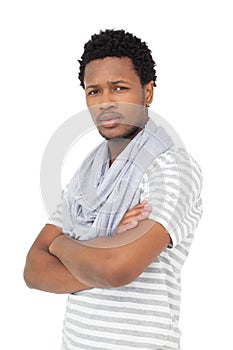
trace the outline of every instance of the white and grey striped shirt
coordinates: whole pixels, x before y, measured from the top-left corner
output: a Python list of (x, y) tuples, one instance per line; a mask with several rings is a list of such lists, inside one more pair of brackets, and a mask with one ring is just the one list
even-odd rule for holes
[[(105, 289), (95, 288), (69, 295), (68, 298), (63, 330), (63, 340), (62, 349), (67, 350), (126, 350), (137, 349), (144, 350), (149, 349), (157, 350), (180, 349), (180, 331), (178, 325), (180, 309), (180, 272), (188, 253), (193, 239), (194, 233), (202, 214), (202, 204), (200, 195), (202, 184), (202, 176), (198, 164), (184, 150), (173, 147), (161, 155), (153, 162), (144, 176), (140, 187), (141, 193), (141, 200), (146, 199), (153, 209), (149, 216), (149, 218), (162, 224), (170, 234), (172, 244), (157, 257), (136, 280), (129, 284), (118, 288)], [(49, 222), (58, 226), (62, 224), (61, 204)]]

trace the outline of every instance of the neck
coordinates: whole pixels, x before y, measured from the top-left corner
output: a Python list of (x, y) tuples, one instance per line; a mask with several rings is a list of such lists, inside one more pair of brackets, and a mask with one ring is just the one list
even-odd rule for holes
[(117, 157), (125, 148), (128, 145), (131, 140), (129, 139), (118, 138), (116, 139), (108, 140), (108, 144), (110, 155), (110, 167), (114, 161)]
[(146, 119), (140, 127), (139, 126), (131, 133), (124, 137), (121, 137), (113, 139), (109, 139), (108, 141), (108, 145), (110, 154), (110, 158), (109, 165), (111, 166), (114, 161), (117, 157), (125, 148), (130, 142), (145, 126), (145, 125), (148, 121), (148, 114)]
[(110, 167), (114, 161), (117, 157), (126, 147), (130, 142), (130, 141), (143, 129), (139, 128), (135, 131), (135, 133), (131, 135), (126, 138), (117, 138), (108, 140), (108, 144), (110, 155)]

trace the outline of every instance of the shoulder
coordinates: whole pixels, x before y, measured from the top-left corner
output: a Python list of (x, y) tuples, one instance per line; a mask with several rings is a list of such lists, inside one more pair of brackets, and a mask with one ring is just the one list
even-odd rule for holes
[(190, 189), (196, 189), (199, 193), (201, 192), (203, 179), (202, 172), (200, 167), (196, 160), (183, 148), (178, 148), (173, 146), (159, 156), (154, 161), (149, 167), (144, 177), (144, 182), (148, 182), (150, 184), (156, 183), (157, 181), (162, 182), (172, 183), (181, 185)]
[(160, 167), (167, 168), (170, 166), (175, 165), (179, 168), (182, 168), (182, 165), (188, 167), (188, 168), (192, 168), (196, 171), (201, 174), (201, 170), (199, 165), (195, 159), (183, 148), (178, 148), (174, 146), (170, 148), (155, 159), (148, 169), (148, 174), (153, 171), (156, 167)]
[(202, 215), (202, 201), (201, 197), (202, 183), (202, 175), (200, 167), (194, 158), (183, 149), (172, 147), (167, 151), (160, 155), (150, 166), (147, 171), (144, 186), (141, 192), (141, 200), (146, 199), (152, 207), (152, 211), (149, 216), (149, 219), (159, 222), (166, 228), (170, 235), (174, 247), (193, 233)]

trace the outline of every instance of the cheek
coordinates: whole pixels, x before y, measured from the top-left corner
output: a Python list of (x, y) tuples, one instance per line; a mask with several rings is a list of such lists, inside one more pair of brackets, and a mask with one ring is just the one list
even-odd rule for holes
[(145, 104), (145, 95), (144, 90), (140, 89), (139, 91), (132, 96), (131, 103), (135, 103), (133, 104), (144, 106)]
[(119, 103), (118, 106), (118, 112), (124, 116), (128, 121), (132, 121), (132, 123), (133, 125), (136, 121), (141, 119), (144, 114), (145, 108), (142, 104), (134, 103), (130, 102), (132, 103)]
[(88, 108), (90, 114), (94, 122), (95, 122), (97, 118), (100, 113), (99, 107), (95, 106), (93, 106), (89, 105)]
[(90, 102), (92, 102), (90, 98), (87, 96), (86, 97), (86, 103), (87, 107), (89, 107), (93, 105), (94, 104)]
[(144, 104), (145, 96), (144, 91), (140, 89), (141, 90), (134, 91), (131, 93), (125, 94), (124, 98), (125, 102), (127, 102), (141, 105)]

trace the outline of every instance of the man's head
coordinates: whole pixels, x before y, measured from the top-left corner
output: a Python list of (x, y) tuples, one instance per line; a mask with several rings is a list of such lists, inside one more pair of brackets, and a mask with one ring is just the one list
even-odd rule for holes
[(125, 30), (106, 30), (96, 34), (92, 35), (91, 39), (85, 45), (83, 55), (81, 56), (79, 77), (81, 86), (85, 89), (84, 78), (86, 65), (90, 62), (97, 59), (102, 59), (106, 57), (127, 57), (131, 59), (135, 71), (139, 77), (142, 85), (143, 86), (152, 80), (156, 87), (156, 78), (155, 63), (152, 57), (151, 52), (146, 43), (132, 34), (124, 31)]
[(156, 75), (154, 67), (155, 63), (152, 58), (151, 52), (145, 43), (133, 35), (122, 30), (106, 30), (92, 36), (91, 40), (86, 43), (84, 47), (84, 52), (80, 61), (80, 70), (79, 77), (82, 87), (85, 88), (87, 105), (101, 135), (107, 139), (126, 138), (133, 138), (138, 131), (145, 125), (147, 118), (147, 107), (152, 102), (153, 96), (153, 89), (155, 85)]

